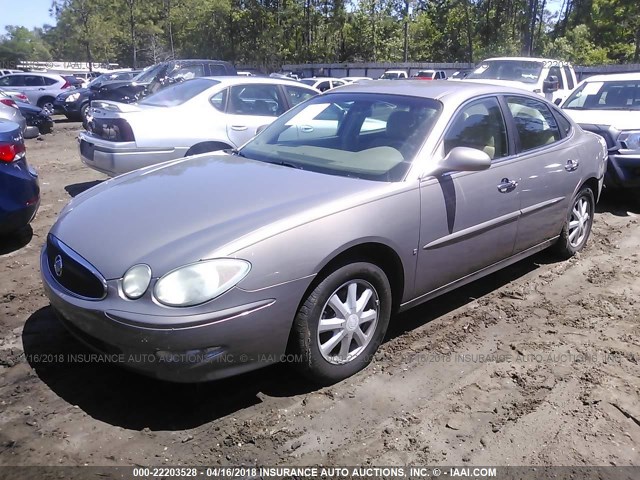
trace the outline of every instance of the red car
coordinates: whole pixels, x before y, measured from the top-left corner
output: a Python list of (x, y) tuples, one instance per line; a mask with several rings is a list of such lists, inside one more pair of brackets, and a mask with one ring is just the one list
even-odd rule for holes
[(445, 72), (441, 70), (435, 71), (437, 70), (422, 70), (413, 75), (413, 79), (424, 80), (440, 80), (440, 79), (444, 80), (448, 77)]

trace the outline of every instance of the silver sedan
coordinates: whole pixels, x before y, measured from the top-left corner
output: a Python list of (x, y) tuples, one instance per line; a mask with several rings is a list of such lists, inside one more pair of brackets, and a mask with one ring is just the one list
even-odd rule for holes
[(137, 104), (126, 104), (108, 101), (93, 101), (88, 114), (87, 131), (79, 134), (79, 144), (81, 159), (89, 167), (112, 176), (118, 175), (146, 166), (200, 153), (239, 147), (252, 138), (260, 127), (266, 126), (291, 107), (319, 93), (316, 89), (292, 81), (268, 78), (227, 76), (215, 78), (197, 78), (173, 85), (147, 97)]
[(551, 103), (521, 90), (458, 82), (380, 81), (348, 86), (313, 98), (287, 112), (237, 152), (205, 154), (149, 167), (114, 178), (72, 199), (51, 230), (40, 261), (45, 290), (61, 321), (79, 338), (118, 363), (159, 378), (182, 382), (217, 379), (286, 360), (319, 383), (331, 384), (365, 368), (382, 341), (393, 315), (551, 246), (564, 259), (583, 249), (589, 236), (605, 170), (606, 149), (602, 138), (582, 130)]

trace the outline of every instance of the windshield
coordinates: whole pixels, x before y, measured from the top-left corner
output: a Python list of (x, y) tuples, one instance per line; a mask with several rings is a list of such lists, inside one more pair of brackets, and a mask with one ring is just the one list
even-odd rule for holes
[(435, 71), (420, 71), (415, 75), (416, 77), (425, 78), (433, 78), (435, 74)]
[(315, 79), (301, 79), (300, 82), (310, 86), (312, 86), (318, 81)]
[(395, 79), (399, 78), (400, 74), (397, 72), (386, 72), (379, 78), (382, 79)]
[(640, 110), (640, 80), (628, 80), (626, 81), (597, 81), (585, 82), (574, 91), (565, 102), (562, 108), (567, 109), (576, 109), (631, 110)]
[(401, 181), (410, 167), (414, 157), (425, 140), (441, 109), (441, 103), (432, 99), (393, 95), (350, 93), (334, 93), (314, 98), (287, 112), (241, 149), (241, 154), (252, 159), (328, 174), (380, 181)]
[(202, 78), (197, 78), (172, 85), (144, 98), (139, 104), (144, 105), (163, 107), (173, 107), (184, 103), (207, 89), (221, 83), (217, 80)]
[(483, 62), (473, 71), (467, 75), (466, 79), (488, 79), (512, 81), (527, 83), (536, 83), (540, 76), (543, 66), (542, 62), (519, 60), (493, 60)]
[(135, 82), (142, 83), (150, 83), (159, 73), (165, 66), (165, 64), (160, 64), (150, 67), (149, 69), (142, 72), (136, 77), (134, 79)]
[(108, 73), (102, 74), (95, 78), (89, 83), (89, 87), (94, 86), (98, 86), (102, 84), (107, 81), (122, 80), (127, 80), (133, 78), (135, 72), (117, 72), (113, 73)]

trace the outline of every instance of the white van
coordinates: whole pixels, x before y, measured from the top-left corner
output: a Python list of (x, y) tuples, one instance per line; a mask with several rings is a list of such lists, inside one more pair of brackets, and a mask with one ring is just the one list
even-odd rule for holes
[(558, 105), (565, 99), (578, 83), (573, 66), (568, 62), (552, 59), (524, 57), (499, 57), (487, 59), (479, 63), (473, 71), (466, 76), (463, 81), (512, 86), (536, 93)]

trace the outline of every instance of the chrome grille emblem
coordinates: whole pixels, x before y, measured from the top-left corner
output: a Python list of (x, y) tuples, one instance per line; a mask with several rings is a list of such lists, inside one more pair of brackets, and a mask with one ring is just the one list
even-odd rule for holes
[(54, 263), (54, 271), (57, 277), (61, 277), (63, 272), (63, 263), (61, 255), (57, 255), (55, 258)]

